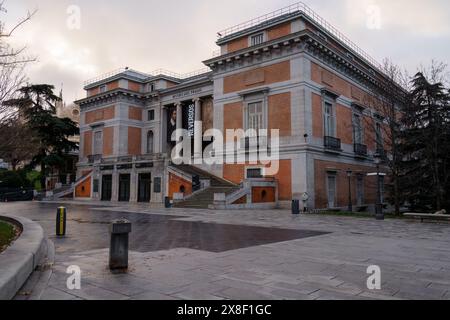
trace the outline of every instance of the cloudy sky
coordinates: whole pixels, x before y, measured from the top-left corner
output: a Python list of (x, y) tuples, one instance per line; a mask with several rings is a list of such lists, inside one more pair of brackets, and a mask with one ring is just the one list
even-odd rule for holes
[[(37, 57), (38, 61), (28, 67), (27, 72), (31, 82), (53, 84), (58, 90), (64, 83), (64, 97), (67, 102), (83, 97), (83, 81), (124, 66), (145, 72), (160, 68), (185, 73), (204, 67), (201, 62), (209, 57), (216, 48), (215, 41), (217, 37), (216, 32), (294, 3), (294, 0), (125, 0), (6, 0), (5, 5), (8, 12), (0, 16), (9, 28), (29, 11), (37, 8), (38, 12), (30, 22), (17, 31), (11, 41), (16, 45), (27, 45), (28, 53)], [(304, 0), (305, 3), (378, 61), (388, 57), (411, 72), (416, 71), (419, 64), (428, 64), (433, 59), (450, 63), (450, 1), (442, 0), (404, 0)], [(79, 29), (76, 16), (79, 10)]]

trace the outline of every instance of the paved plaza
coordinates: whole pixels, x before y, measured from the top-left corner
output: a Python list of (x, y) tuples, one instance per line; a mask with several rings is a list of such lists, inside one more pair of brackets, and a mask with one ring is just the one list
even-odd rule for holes
[[(0, 213), (15, 214), (31, 219), (41, 224), (49, 239), (49, 253), (53, 245), (55, 254), (49, 257), (49, 263), (34, 274), (15, 299), (238, 299), (418, 299), (450, 299), (450, 225), (445, 223), (421, 223), (416, 221), (392, 219), (380, 222), (373, 219), (310, 215), (292, 216), (288, 210), (248, 211), (224, 211), (152, 208), (136, 205), (118, 205), (30, 202), (1, 204)], [(127, 274), (112, 274), (107, 267), (109, 250), (109, 221), (125, 217), (133, 223), (133, 231), (130, 237), (130, 267)], [(62, 204), (68, 208), (68, 235), (64, 238), (55, 238), (55, 209)], [(381, 268), (382, 290), (368, 290), (367, 285), (367, 268), (374, 264)], [(68, 276), (66, 268), (74, 264), (81, 268), (81, 290), (68, 290), (66, 283)]]

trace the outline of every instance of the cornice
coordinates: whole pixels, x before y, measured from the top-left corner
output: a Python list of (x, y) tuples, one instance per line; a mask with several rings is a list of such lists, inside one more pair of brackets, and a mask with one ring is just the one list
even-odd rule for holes
[(262, 31), (281, 24), (294, 20), (300, 17), (305, 17), (304, 13), (300, 11), (290, 13), (282, 16), (274, 18), (265, 22), (243, 30), (233, 33), (218, 40), (216, 42), (217, 45), (222, 45), (236, 39), (238, 39), (248, 35)]
[(115, 103), (122, 102), (127, 102), (131, 101), (136, 104), (145, 104), (145, 98), (141, 93), (137, 93), (132, 91), (118, 88), (105, 93), (100, 94), (80, 100), (76, 101), (82, 110), (90, 107), (94, 107), (100, 105)]
[(305, 35), (307, 31), (305, 30), (299, 32), (293, 33), (289, 35), (263, 43), (259, 45), (246, 48), (233, 52), (229, 53), (216, 57), (203, 61), (203, 63), (215, 71), (219, 66), (229, 64), (233, 62), (238, 61), (238, 62), (242, 59), (253, 57), (273, 52), (274, 50), (278, 50), (284, 46), (285, 47), (301, 43), (301, 38)]
[(169, 88), (160, 90), (160, 95), (170, 94), (177, 93), (175, 92), (180, 91), (188, 89), (202, 88), (203, 86), (212, 85), (213, 85), (213, 80), (208, 76), (209, 77), (185, 83), (181, 83), (176, 86)]
[(259, 63), (263, 60), (269, 60), (289, 55), (305, 52), (327, 65), (340, 72), (357, 82), (371, 88), (376, 87), (381, 88), (386, 76), (373, 68), (365, 61), (354, 55), (354, 53), (346, 49), (338, 50), (317, 34), (310, 30), (304, 30), (262, 44), (257, 46), (246, 48), (204, 61), (204, 64), (208, 66), (216, 73), (224, 73), (233, 70), (244, 68), (243, 63), (244, 59), (247, 63), (246, 67), (250, 65)]

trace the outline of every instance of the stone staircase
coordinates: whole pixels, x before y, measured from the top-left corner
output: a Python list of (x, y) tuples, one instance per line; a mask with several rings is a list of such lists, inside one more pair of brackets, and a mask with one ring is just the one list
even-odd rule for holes
[(72, 185), (63, 185), (62, 187), (52, 190), (51, 194), (42, 193), (35, 198), (38, 200), (50, 201), (57, 200), (63, 198), (67, 196), (73, 195), (74, 190), (74, 186)]
[(210, 187), (204, 190), (198, 192), (184, 201), (174, 204), (174, 208), (190, 208), (207, 209), (210, 205), (214, 203), (214, 193), (224, 193), (228, 194), (236, 191), (239, 188), (231, 186), (225, 187), (219, 187)]
[(209, 179), (211, 185), (207, 188), (196, 192), (185, 200), (174, 204), (174, 208), (194, 208), (203, 209), (207, 208), (214, 203), (214, 193), (222, 193), (229, 194), (239, 190), (240, 187), (207, 172), (192, 166), (184, 165), (174, 167), (179, 170), (193, 176), (195, 175), (199, 176), (201, 180)]

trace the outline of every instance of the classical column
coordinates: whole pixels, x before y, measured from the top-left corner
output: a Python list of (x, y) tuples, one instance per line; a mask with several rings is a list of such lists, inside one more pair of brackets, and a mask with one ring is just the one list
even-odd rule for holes
[(197, 98), (193, 99), (193, 101), (195, 104), (195, 121), (201, 121), (201, 100), (200, 98)]
[(201, 113), (202, 111), (201, 106), (201, 102), (200, 98), (196, 98), (192, 100), (195, 104), (195, 112), (194, 133), (194, 163), (197, 164), (201, 164), (202, 162), (202, 130)]
[(183, 127), (182, 120), (182, 106), (181, 102), (177, 102), (179, 103), (176, 103), (176, 124), (175, 143), (176, 143), (175, 147), (172, 151), (172, 161), (176, 164), (180, 164), (182, 163), (182, 159), (181, 155), (182, 151), (182, 147), (180, 143), (180, 141), (182, 141), (183, 136), (182, 125)]
[(182, 106), (181, 102), (177, 102), (179, 103), (176, 103), (176, 116), (177, 114), (176, 123), (177, 132), (176, 137), (178, 143), (181, 140), (182, 134), (182, 133), (180, 129), (182, 129)]
[(119, 174), (116, 169), (115, 169), (112, 174), (112, 187), (111, 198), (111, 202), (117, 202), (119, 198)]
[(134, 168), (130, 174), (130, 203), (136, 203), (138, 200), (138, 174)]

